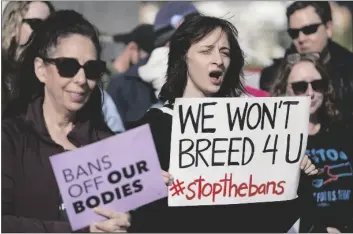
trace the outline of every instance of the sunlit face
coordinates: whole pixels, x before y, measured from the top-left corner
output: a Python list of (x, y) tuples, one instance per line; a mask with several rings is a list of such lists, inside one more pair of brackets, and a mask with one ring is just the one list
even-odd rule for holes
[[(310, 110), (310, 114), (315, 113), (323, 103), (323, 99), (324, 95), (322, 89), (317, 88), (313, 88), (312, 82), (318, 80), (322, 80), (322, 77), (315, 67), (313, 63), (306, 61), (302, 61), (294, 65), (289, 75), (287, 89), (286, 91), (288, 96), (310, 96), (311, 100)], [(306, 91), (303, 91), (302, 94), (296, 94), (294, 86), (296, 82), (306, 82), (308, 83)]]
[[(87, 79), (83, 68), (80, 69), (74, 77), (70, 78), (61, 77), (55, 64), (49, 63), (45, 63), (40, 59), (37, 58), (35, 63), (36, 73), (37, 77), (45, 84), (45, 98), (51, 99), (51, 103), (55, 103), (57, 107), (64, 111), (75, 112), (81, 109), (87, 102), (93, 90), (97, 84), (97, 80)], [(67, 37), (60, 39), (58, 45), (49, 56), (51, 58), (75, 58), (82, 66), (88, 61), (97, 59), (96, 49), (92, 41), (88, 38), (77, 34), (74, 34)]]
[(185, 90), (184, 96), (193, 97), (205, 97), (214, 95), (219, 91), (230, 63), (230, 47), (227, 35), (219, 28), (217, 28), (200, 41), (191, 45), (187, 53), (186, 60), (188, 69), (187, 78), (187, 84)]
[[(25, 13), (24, 19), (39, 19), (44, 20), (48, 18), (50, 14), (50, 10), (46, 4), (38, 1), (39, 2), (30, 2), (28, 10), (26, 14)], [(19, 39), (19, 43), (20, 45), (24, 45), (28, 40), (33, 31), (31, 27), (28, 23), (24, 22), (21, 27), (20, 30)]]
[[(301, 31), (296, 39), (292, 39), (295, 46), (297, 51), (301, 53), (314, 52), (322, 52), (327, 45), (328, 39), (332, 37), (332, 22), (325, 24), (319, 25), (316, 32), (312, 33), (313, 34), (306, 35)], [(296, 11), (289, 17), (289, 29), (299, 29), (311, 25), (323, 23), (319, 16), (316, 12), (314, 7), (309, 6), (307, 7)]]

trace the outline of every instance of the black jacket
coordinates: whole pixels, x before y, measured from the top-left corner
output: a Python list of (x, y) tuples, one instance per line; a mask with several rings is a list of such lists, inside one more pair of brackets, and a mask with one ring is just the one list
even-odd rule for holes
[[(2, 154), (1, 158), (2, 176), (2, 223), (1, 228), (3, 232), (28, 233), (51, 232), (61, 232), (68, 233), (72, 231), (69, 223), (64, 212), (59, 209), (62, 203), (59, 191), (49, 159), (50, 156), (64, 152), (64, 148), (53, 141), (50, 136), (45, 125), (42, 108), (43, 98), (38, 98), (28, 106), (27, 112), (15, 118), (2, 120)], [(98, 129), (93, 126), (90, 121), (82, 121), (77, 123), (74, 129), (68, 134), (68, 138), (75, 146), (79, 147), (93, 143), (113, 135), (107, 127), (107, 131)], [(82, 230), (87, 232), (87, 229)]]
[[(328, 70), (332, 79), (332, 84), (333, 84), (337, 101), (337, 104), (343, 115), (343, 119), (349, 122), (353, 121), (353, 53), (349, 51), (333, 41), (329, 41), (327, 49), (328, 49), (330, 55), (330, 59), (328, 63)], [(263, 69), (260, 79), (260, 88), (264, 90), (269, 91), (276, 75), (278, 69), (280, 65), (283, 58), (279, 59), (275, 59), (273, 65), (270, 66)], [(293, 44), (286, 52), (286, 54), (293, 52), (295, 52), (295, 48)]]
[[(132, 222), (131, 231), (134, 232), (230, 232), (287, 232), (300, 216), (301, 209), (299, 199), (282, 202), (261, 203), (247, 204), (208, 206), (186, 207), (168, 207), (167, 198), (165, 198), (147, 205), (138, 209), (132, 213)], [(136, 126), (146, 123), (150, 124), (151, 129), (162, 169), (168, 172), (171, 138), (172, 116), (157, 109), (151, 109), (140, 122), (135, 123)]]
[(1, 59), (2, 59), (1, 64), (2, 64), (1, 79), (2, 86), (1, 89), (2, 100), (1, 101), (2, 108), (2, 112), (6, 109), (7, 105), (14, 99), (17, 97), (19, 91), (18, 80), (19, 64), (14, 59), (10, 57), (6, 51), (2, 50)]
[(157, 102), (152, 85), (143, 81), (138, 74), (138, 68), (143, 65), (147, 63), (149, 57), (146, 57), (133, 66), (126, 72), (117, 76), (112, 78), (108, 87), (107, 91), (111, 96), (117, 107), (119, 113), (121, 117), (126, 129), (130, 129), (129, 125), (131, 122), (135, 122), (142, 118), (147, 111), (151, 106)]

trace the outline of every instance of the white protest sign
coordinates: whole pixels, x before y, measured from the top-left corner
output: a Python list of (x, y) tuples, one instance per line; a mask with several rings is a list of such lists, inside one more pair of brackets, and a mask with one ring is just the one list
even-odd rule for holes
[(309, 118), (310, 99), (306, 97), (268, 97), (264, 98), (187, 98), (177, 99), (174, 106), (173, 115), (170, 163), (169, 171), (174, 177), (174, 183), (169, 188), (169, 195), (168, 200), (169, 206), (180, 206), (213, 205), (247, 203), (291, 200), (296, 198), (300, 174), (300, 162), (304, 156), (307, 143), (307, 133)]

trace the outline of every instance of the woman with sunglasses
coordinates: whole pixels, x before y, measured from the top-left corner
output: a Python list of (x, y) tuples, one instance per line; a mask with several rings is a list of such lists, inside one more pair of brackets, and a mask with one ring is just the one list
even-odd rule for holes
[(1, 80), (3, 84), (2, 91), (4, 99), (2, 99), (2, 109), (5, 108), (9, 101), (18, 95), (18, 82), (17, 78), (18, 74), (18, 60), (23, 47), (27, 42), (31, 34), (48, 16), (54, 12), (54, 8), (50, 2), (44, 1), (38, 1), (34, 2), (30, 1), (9, 1), (7, 4), (2, 13), (2, 36), (1, 34), (2, 44), (1, 48), (2, 52), (2, 67), (3, 67)]
[(46, 1), (10, 1), (6, 6), (2, 14), (2, 51), (8, 51), (9, 56), (17, 59), (19, 56), (20, 47), (26, 44), (32, 32), (47, 18), (55, 11), (53, 6), (50, 2)]
[(345, 232), (353, 232), (353, 197), (352, 193), (353, 189), (353, 138), (352, 129), (348, 129), (339, 122), (339, 114), (334, 104), (334, 92), (330, 80), (329, 74), (323, 64), (325, 56), (321, 59), (318, 53), (309, 53), (307, 54), (291, 54), (286, 57), (275, 80), (272, 92), (273, 96), (307, 96), (311, 97), (308, 144), (306, 153), (319, 169), (318, 175), (310, 178), (309, 186), (305, 186), (300, 190), (308, 192), (308, 196), (302, 196), (306, 208), (304, 211), (305, 217), (301, 220), (302, 231), (319, 232), (332, 232), (336, 231)]
[[(79, 14), (74, 11), (59, 11), (50, 16), (34, 33), (28, 46), (24, 51), (21, 58), (22, 64), (20, 73), (21, 81), (19, 98), (9, 105), (9, 109), (5, 110), (6, 114), (9, 118), (3, 119), (2, 128), (2, 232), (64, 232), (68, 233), (72, 231), (68, 221), (57, 184), (49, 160), (50, 156), (90, 144), (114, 135), (105, 124), (102, 112), (102, 103), (99, 83), (105, 68), (105, 62), (100, 60), (101, 47), (99, 41), (99, 36), (95, 27)], [(101, 232), (125, 232), (130, 223), (128, 214), (99, 208), (94, 211), (108, 219), (91, 225), (82, 231)]]
[[(239, 97), (244, 91), (242, 84), (242, 70), (245, 62), (243, 54), (237, 39), (237, 29), (229, 22), (220, 18), (196, 15), (185, 20), (178, 28), (171, 37), (167, 71), (167, 80), (161, 90), (160, 98), (167, 103), (160, 109), (151, 109), (138, 124), (149, 123), (151, 128), (162, 169), (168, 171), (170, 159), (170, 152), (172, 125), (172, 111), (174, 102), (176, 98), (186, 97), (190, 98), (195, 97), (201, 98), (210, 97)], [(132, 213), (132, 218), (135, 223), (131, 226), (132, 232), (287, 232), (299, 217), (296, 211), (297, 200), (280, 202), (208, 206), (186, 207), (168, 207), (167, 198), (147, 205)], [(302, 164), (307, 174), (318, 172), (306, 157)]]

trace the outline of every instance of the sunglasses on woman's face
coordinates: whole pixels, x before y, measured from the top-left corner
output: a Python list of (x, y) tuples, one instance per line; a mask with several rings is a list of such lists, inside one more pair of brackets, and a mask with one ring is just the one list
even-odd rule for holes
[(27, 23), (31, 28), (34, 31), (39, 28), (39, 27), (43, 22), (43, 20), (38, 18), (26, 18), (28, 19), (23, 19), (22, 21), (23, 23)]
[(83, 68), (85, 73), (86, 78), (92, 80), (97, 80), (101, 79), (102, 76), (106, 69), (106, 64), (104, 61), (98, 60), (91, 60), (87, 61), (84, 65), (82, 65), (74, 58), (66, 58), (62, 57), (64, 58), (41, 58), (46, 62), (51, 63), (56, 65), (59, 75), (66, 78), (73, 78), (78, 72), (81, 68)]
[(298, 29), (290, 28), (288, 29), (288, 33), (290, 37), (294, 40), (294, 39), (298, 38), (300, 32), (302, 32), (306, 35), (309, 35), (317, 32), (319, 26), (323, 24), (321, 23), (317, 23), (319, 24), (314, 24), (308, 25)]
[(306, 92), (308, 88), (309, 84), (311, 84), (312, 89), (317, 92), (323, 92), (325, 89), (325, 83), (322, 79), (320, 80), (315, 80), (311, 82), (302, 81), (296, 82), (291, 83), (291, 84), (293, 91), (296, 95), (300, 95), (306, 93)]

